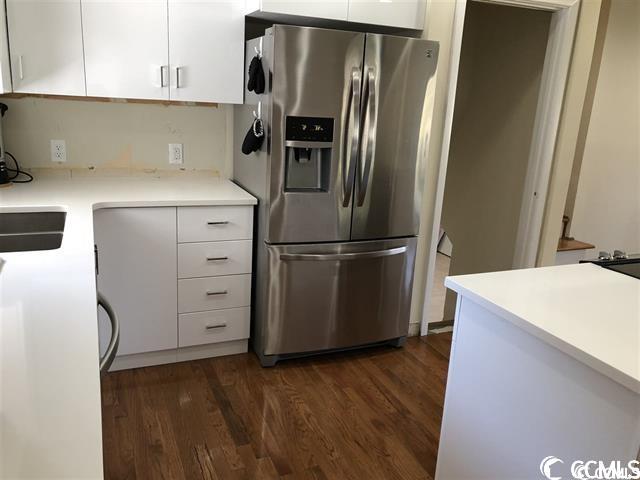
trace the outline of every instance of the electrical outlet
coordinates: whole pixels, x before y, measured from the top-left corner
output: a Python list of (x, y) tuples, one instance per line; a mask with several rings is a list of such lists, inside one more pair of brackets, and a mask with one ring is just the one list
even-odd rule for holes
[(169, 152), (169, 164), (181, 164), (184, 162), (183, 151), (183, 144), (168, 144)]
[(50, 143), (51, 157), (51, 161), (58, 163), (66, 162), (67, 160), (66, 148), (66, 144), (65, 140), (51, 140)]

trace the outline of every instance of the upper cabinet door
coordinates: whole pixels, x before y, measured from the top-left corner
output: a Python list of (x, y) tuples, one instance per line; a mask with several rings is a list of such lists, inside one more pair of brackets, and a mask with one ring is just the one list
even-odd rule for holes
[(377, 25), (381, 25), (420, 30), (423, 29), (424, 23), (426, 0), (349, 0), (348, 21)]
[(169, 96), (169, 76), (167, 10), (167, 0), (82, 0), (82, 9), (87, 87), (87, 95), (92, 96), (167, 100)]
[(14, 92), (45, 94), (70, 95), (85, 95), (81, 17), (80, 0), (7, 0), (7, 9), (13, 88)]
[(260, 11), (267, 13), (283, 14), (305, 16), (318, 18), (342, 20), (346, 21), (349, 8), (349, 0), (261, 0)]
[(236, 0), (169, 0), (169, 57), (171, 65), (170, 86), (170, 100), (229, 103), (243, 103), (244, 35), (244, 2)]

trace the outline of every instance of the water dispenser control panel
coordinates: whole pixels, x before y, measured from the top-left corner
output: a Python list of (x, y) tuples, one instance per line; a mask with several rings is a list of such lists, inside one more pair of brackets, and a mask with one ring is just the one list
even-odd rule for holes
[(309, 117), (287, 116), (285, 128), (285, 140), (292, 141), (323, 142), (333, 142), (333, 118), (319, 117)]
[(330, 174), (333, 150), (334, 118), (320, 117), (286, 116), (285, 129), (285, 191), (310, 193), (317, 192), (325, 192), (329, 190)]

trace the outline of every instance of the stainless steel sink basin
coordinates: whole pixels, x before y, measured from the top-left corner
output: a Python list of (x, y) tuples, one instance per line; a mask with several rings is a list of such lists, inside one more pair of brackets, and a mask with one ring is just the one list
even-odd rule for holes
[(32, 251), (57, 249), (61, 245), (66, 217), (66, 212), (55, 211), (47, 212), (22, 212), (0, 213), (0, 252)]

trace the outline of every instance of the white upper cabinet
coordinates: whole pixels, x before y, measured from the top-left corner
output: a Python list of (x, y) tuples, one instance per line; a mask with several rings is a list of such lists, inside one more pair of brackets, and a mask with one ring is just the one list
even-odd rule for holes
[(6, 4), (13, 86), (13, 91), (25, 93), (69, 95), (85, 95), (84, 73), (80, 0), (7, 0)]
[(244, 29), (244, 2), (237, 0), (169, 0), (168, 8), (169, 24), (170, 100), (230, 103), (243, 103)]
[(311, 17), (346, 21), (349, 7), (349, 0), (255, 0), (248, 2), (251, 9), (267, 13), (306, 16)]
[(376, 25), (383, 25), (411, 29), (423, 29), (425, 13), (426, 0), (350, 0), (349, 4), (348, 21)]
[(248, 0), (246, 11), (248, 15), (278, 20), (278, 15), (292, 15), (329, 20), (338, 20), (406, 29), (423, 29), (426, 4), (426, 0), (269, 0)]
[(82, 17), (84, 37), (87, 95), (91, 96), (169, 100), (169, 71), (167, 15), (167, 0), (82, 0)]

